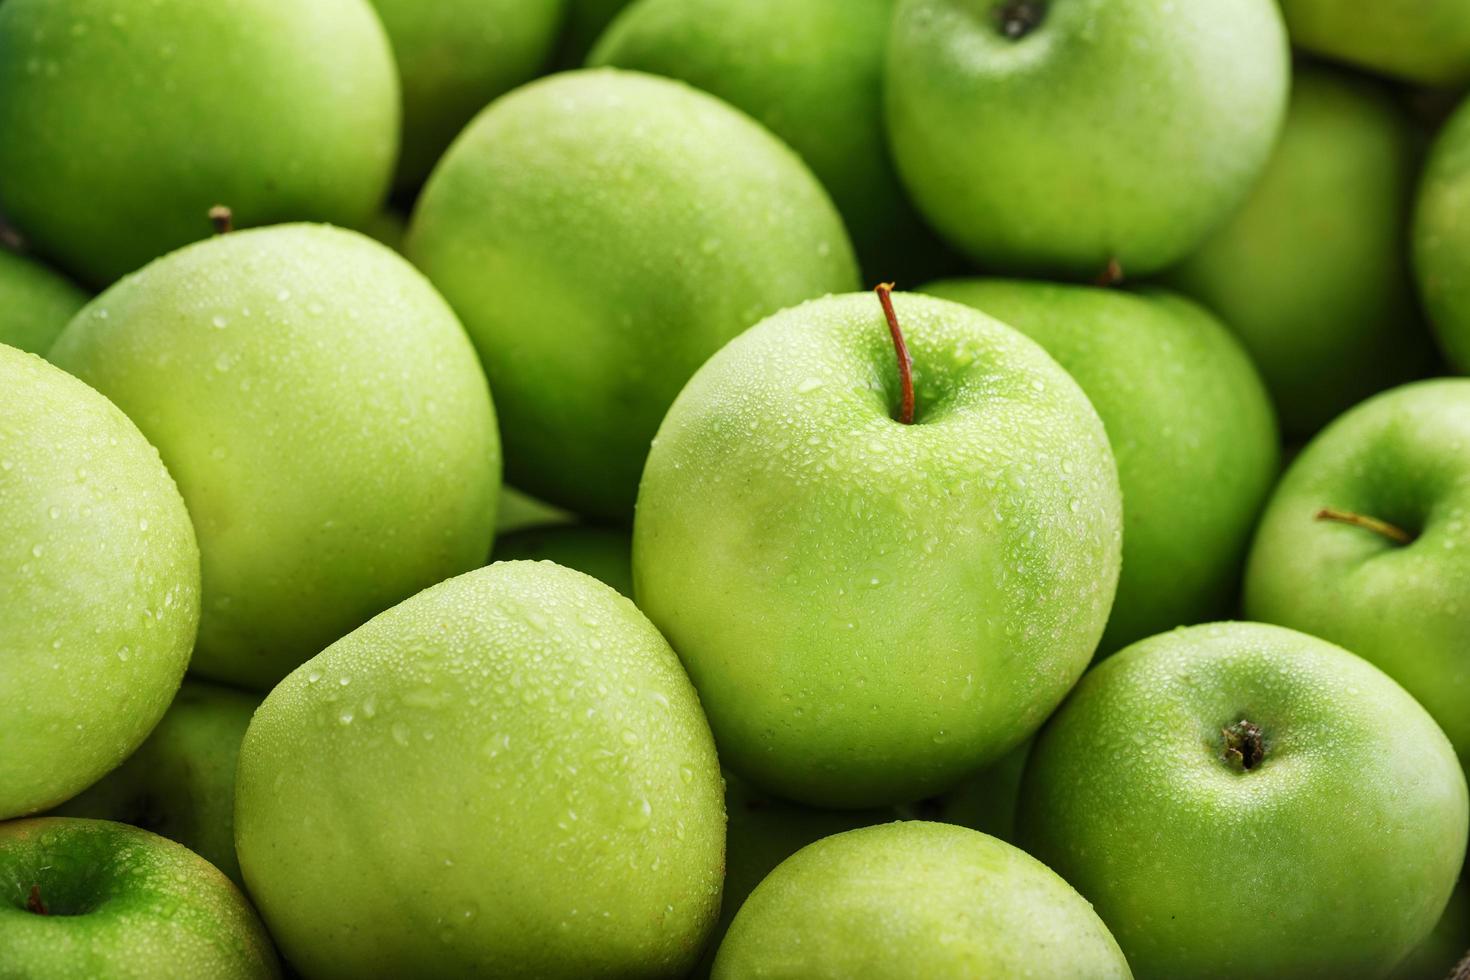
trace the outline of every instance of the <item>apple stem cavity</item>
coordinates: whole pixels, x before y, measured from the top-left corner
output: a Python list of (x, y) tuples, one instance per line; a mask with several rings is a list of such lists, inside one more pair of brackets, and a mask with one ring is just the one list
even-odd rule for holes
[(216, 235), (224, 235), (233, 231), (233, 216), (232, 209), (224, 205), (215, 205), (209, 209), (208, 216)]
[(1095, 278), (1094, 283), (1101, 288), (1110, 288), (1119, 284), (1125, 279), (1124, 271), (1120, 261), (1117, 257), (1110, 257), (1103, 271)]
[(1043, 21), (1045, 14), (1045, 0), (1008, 0), (997, 9), (997, 18), (1001, 32), (1008, 40), (1019, 40), (1034, 31)]
[(912, 373), (912, 361), (893, 305), (891, 293), (894, 287), (894, 283), (881, 283), (875, 289), (883, 309), (898, 361), (901, 393), (901, 403), (899, 415), (896, 420), (905, 425), (913, 425), (915, 418), (915, 397)]
[(1243, 719), (1221, 730), (1225, 745), (1224, 752), (1225, 760), (1240, 771), (1251, 771), (1258, 767), (1263, 760), (1265, 753), (1264, 741), (1261, 728), (1248, 720)]
[(26, 906), (28, 911), (36, 915), (47, 916), (50, 914), (42, 900), (40, 890), (39, 884), (33, 884), (28, 897)]
[(1316, 520), (1337, 522), (1369, 530), (1391, 540), (1400, 545), (1409, 545), (1415, 540), (1415, 536), (1395, 525), (1374, 517), (1332, 507), (1325, 507), (1316, 512)]

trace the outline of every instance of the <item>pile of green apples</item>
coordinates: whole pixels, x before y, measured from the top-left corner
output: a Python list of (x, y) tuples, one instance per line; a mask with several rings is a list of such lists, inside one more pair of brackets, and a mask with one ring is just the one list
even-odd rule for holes
[(899, 978), (1470, 978), (1470, 146), (1470, 3), (1454, 0), (0, 0), (0, 978), (528, 977)]

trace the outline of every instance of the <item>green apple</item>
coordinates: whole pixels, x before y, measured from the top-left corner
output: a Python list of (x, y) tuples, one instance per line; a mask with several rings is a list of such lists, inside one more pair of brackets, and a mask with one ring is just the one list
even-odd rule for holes
[(263, 926), (240, 891), (215, 868), (183, 846), (143, 830), (109, 821), (68, 818), (37, 818), (0, 824), (0, 975), (9, 978), (116, 978), (120, 980), (153, 980), (160, 977), (206, 977), (221, 980), (260, 980), (280, 977), (278, 961)]
[(1308, 437), (1342, 411), (1371, 394), (1425, 372), (1433, 347), (1418, 311), (1406, 252), (1412, 186), (1418, 174), (1417, 138), (1401, 106), (1375, 82), (1320, 68), (1304, 68), (1296, 74), (1282, 137), (1264, 175), (1244, 206), (1172, 274), (1172, 283), (1214, 309), (1239, 336), (1265, 377), (1289, 436)]
[[(1389, 974), (1389, 980), (1465, 980), (1470, 970), (1470, 881), (1461, 880), (1432, 934)], [(1461, 972), (1455, 973), (1456, 964), (1461, 964)]]
[(634, 532), (634, 578), (638, 603), (678, 651), (698, 689), (727, 766), (767, 791), (822, 807), (864, 807), (911, 801), (943, 791), (1011, 750), (1039, 727), (1078, 678), (1094, 652), (1114, 596), (1120, 549), (1120, 498), (1116, 470), (1100, 420), (1076, 383), (1038, 345), (982, 313), (956, 303), (915, 295), (892, 297), (913, 364), (914, 424), (894, 418), (904, 377), (877, 297), (861, 294), (824, 298), (777, 314), (738, 337), (710, 360), (682, 392), (658, 433), (642, 483)]
[(85, 0), (6, 0), (0, 11), (0, 184), (0, 212), (43, 254), (86, 281), (104, 284), (210, 232), (207, 210), (220, 203), (233, 209), (237, 223), (253, 225), (308, 218), (355, 226), (379, 206), (389, 182), (398, 144), (399, 88), (389, 45), (368, 0), (244, 0), (201, 4), (194, 0)]
[(499, 496), (496, 523), (497, 533), (507, 533), (527, 528), (570, 523), (575, 519), (571, 514), (521, 492), (508, 485), (504, 485)]
[(239, 758), (236, 843), (248, 887), (289, 961), (311, 977), (418, 976), (675, 976), (692, 966), (718, 911), (724, 842), (722, 787), (713, 742), (694, 691), (670, 647), (629, 600), (586, 575), (547, 563), (507, 562), (483, 568), (433, 587), (377, 617), (302, 666), (268, 696), (249, 727)]
[(1470, 379), (1442, 379), (1408, 385), (1379, 395), (1350, 411), (1320, 434), (1298, 457), (1275, 492), (1263, 518), (1250, 557), (1245, 586), (1245, 611), (1250, 617), (1302, 630), (1347, 647), (1389, 674), (1418, 699), (1443, 728), (1470, 772), (1470, 524)]
[(401, 252), (407, 229), (407, 218), (392, 208), (383, 208), (356, 227), (358, 231), (396, 251)]
[(1028, 740), (977, 774), (968, 777), (951, 791), (899, 808), (898, 812), (906, 819), (918, 819), (955, 824), (973, 829), (1010, 843), (1016, 839), (1016, 814), (1021, 784), (1032, 741)]
[(945, 824), (911, 821), (853, 830), (810, 844), (782, 863), (754, 890), (737, 915), (720, 948), (712, 975), (717, 980), (759, 977), (811, 980), (862, 977), (877, 980), (920, 977), (936, 980), (1022, 976), (1130, 978), (1129, 967), (1107, 928), (1081, 896), (1051, 870), (1017, 848), (972, 830)]
[(0, 343), (31, 353), (44, 355), (70, 319), (87, 301), (87, 295), (65, 278), (37, 261), (0, 248)]
[(502, 415), (508, 477), (518, 488), (584, 514), (621, 521), (629, 519), (649, 441), (683, 383), (722, 343), (770, 313), (809, 298), (856, 287), (855, 263), (841, 220), (823, 189), (796, 155), (753, 121), (710, 96), (664, 78), (605, 69), (561, 74), (524, 87), (488, 108), (452, 147), (421, 196), (409, 233), (408, 252), (457, 310), (479, 349)]
[(396, 178), (400, 189), (416, 190), (453, 139), (478, 111), (497, 97), (534, 77), (548, 60), (562, 27), (565, 0), (412, 0), (371, 0), (382, 20), (396, 56), (403, 92), (403, 145)]
[(1281, 0), (1281, 6), (1292, 42), (1305, 51), (1413, 83), (1452, 86), (1470, 80), (1470, 9), (1460, 0), (1375, 0), (1371, 3), (1345, 3), (1341, 0)]
[(624, 529), (574, 525), (545, 525), (525, 528), (497, 538), (491, 561), (546, 560), (585, 573), (612, 587), (624, 596), (633, 597), (630, 533)]
[(1099, 650), (1106, 654), (1162, 630), (1217, 618), (1230, 611), (1253, 525), (1278, 473), (1278, 438), (1269, 398), (1250, 359), (1220, 323), (1193, 303), (1163, 291), (1149, 290), (1136, 294), (1115, 290), (1011, 280), (955, 280), (927, 286), (923, 291), (978, 308), (1037, 340), (1075, 378), (1102, 418), (1117, 462), (1124, 501), (1123, 559), (1116, 597)]
[(1075, 886), (1109, 925), (1138, 977), (1362, 978), (1383, 976), (1429, 934), (1452, 892), (1465, 852), (1469, 813), (1464, 776), (1444, 735), (1420, 705), (1373, 665), (1325, 641), (1291, 630), (1255, 623), (1223, 623), (1181, 629), (1137, 643), (1091, 670), (1038, 738), (1026, 770), (1018, 824), (1024, 846)]
[(54, 346), (51, 359), (113, 399), (156, 445), (183, 493), (199, 535), (203, 572), (203, 613), (191, 670), (200, 676), (250, 687), (267, 688), (308, 657), (383, 609), (426, 586), (484, 562), (493, 532), (499, 461), (494, 410), (473, 350), (451, 310), (416, 270), (389, 249), (355, 233), (323, 226), (290, 225), (228, 234), (179, 250), (116, 284), (79, 313)]
[(899, 172), (924, 217), (954, 245), (987, 268), (1095, 277), (1116, 262), (1129, 275), (1155, 272), (1182, 258), (1239, 205), (1266, 163), (1285, 107), (1289, 76), (1288, 48), (1280, 14), (1274, 0), (898, 0), (888, 55), (886, 109), (888, 129)]
[(1455, 111), (1436, 139), (1421, 181), (1412, 235), (1414, 265), (1424, 304), (1443, 348), (1450, 361), (1462, 372), (1470, 372), (1470, 264), (1465, 257), (1470, 253), (1470, 165), (1470, 98)]
[(188, 664), (200, 614), (200, 556), (185, 504), (154, 448), (122, 413), (99, 394), (34, 355), (0, 344), (0, 733), (0, 819), (36, 812), (69, 798), (121, 763), (145, 738), (164, 713)]
[(604, 30), (632, 0), (567, 0), (566, 23), (558, 58), (559, 63), (568, 67), (579, 67)]
[(933, 235), (924, 228), (901, 188), (889, 156), (883, 124), (882, 91), (884, 61), (894, 0), (638, 0), (614, 21), (591, 54), (589, 63), (638, 70), (680, 79), (721, 98), (757, 119), (796, 150), (826, 187), (842, 213), (867, 276), (912, 284), (950, 265)]
[(138, 826), (188, 846), (238, 884), (242, 884), (233, 837), (234, 783), (239, 746), (260, 697), (195, 680), (186, 680), (161, 720), (143, 744), (122, 764), (89, 788), (53, 811), (58, 816), (105, 818)]

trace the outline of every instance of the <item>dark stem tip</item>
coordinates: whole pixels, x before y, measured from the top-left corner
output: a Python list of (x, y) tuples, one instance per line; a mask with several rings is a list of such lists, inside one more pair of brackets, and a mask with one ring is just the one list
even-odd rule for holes
[(26, 906), (28, 911), (34, 914), (45, 916), (50, 915), (41, 897), (39, 884), (33, 884), (30, 890)]
[(1241, 771), (1252, 771), (1263, 761), (1265, 754), (1264, 738), (1261, 727), (1247, 720), (1243, 719), (1221, 730), (1225, 745), (1223, 755), (1226, 761)]
[(208, 216), (216, 235), (222, 235), (230, 233), (233, 229), (233, 216), (232, 209), (224, 205), (215, 205), (209, 209)]

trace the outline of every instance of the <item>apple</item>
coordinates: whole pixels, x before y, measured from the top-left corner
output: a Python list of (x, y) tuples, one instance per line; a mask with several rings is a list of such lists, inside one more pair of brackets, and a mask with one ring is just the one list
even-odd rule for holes
[(679, 396), (657, 435), (642, 482), (634, 531), (634, 579), (637, 602), (677, 650), (697, 688), (727, 766), (766, 791), (816, 806), (855, 808), (912, 801), (944, 791), (1024, 741), (1054, 709), (1091, 659), (1112, 602), (1119, 568), (1120, 500), (1116, 470), (1100, 420), (1076, 383), (1034, 342), (974, 309), (930, 297), (886, 294), (828, 297), (776, 314), (735, 339), (705, 364)]
[(1292, 42), (1305, 51), (1408, 82), (1426, 85), (1456, 86), (1470, 79), (1470, 11), (1461, 0), (1379, 0), (1365, 4), (1345, 4), (1339, 0), (1281, 0), (1281, 6)]
[(1467, 266), (1465, 256), (1470, 246), (1466, 215), (1470, 213), (1470, 99), (1465, 100), (1438, 134), (1421, 180), (1412, 233), (1414, 265), (1424, 304), (1447, 357), (1460, 371), (1470, 373), (1470, 286), (1466, 286)]
[(222, 980), (258, 980), (282, 975), (268, 935), (240, 891), (215, 868), (183, 846), (143, 830), (109, 821), (54, 817), (0, 822), (0, 977), (101, 977), (118, 978), (207, 977)]
[(371, 0), (385, 27), (397, 61), (403, 92), (403, 140), (397, 175), (398, 188), (411, 192), (417, 189), (452, 140), (479, 110), (503, 93), (533, 78), (548, 60), (562, 27), (565, 0), (439, 0), (426, 4), (418, 0)]
[(976, 830), (1008, 843), (1016, 841), (1016, 814), (1021, 784), (1032, 741), (1027, 740), (977, 774), (970, 776), (950, 791), (897, 809), (902, 818), (950, 823)]
[(503, 485), (499, 497), (496, 521), (497, 533), (504, 534), (527, 528), (570, 523), (575, 519), (570, 513), (527, 495), (508, 485)]
[(886, 143), (882, 107), (884, 61), (895, 0), (639, 0), (613, 22), (590, 55), (589, 64), (613, 66), (677, 78), (717, 96), (754, 117), (797, 151), (832, 195), (851, 234), (862, 266), (869, 276), (912, 283), (952, 265), (934, 236), (922, 225), (898, 182)]
[(1250, 534), (1279, 470), (1278, 436), (1269, 397), (1250, 359), (1221, 323), (1190, 301), (1162, 290), (1125, 291), (1012, 280), (954, 280), (927, 286), (923, 291), (979, 308), (1031, 337), (1072, 374), (1102, 418), (1117, 462), (1124, 501), (1123, 560), (1116, 598), (1098, 652), (1106, 654), (1165, 629), (1216, 618), (1232, 609)]
[(1470, 490), (1470, 379), (1443, 379), (1407, 385), (1382, 394), (1352, 409), (1306, 446), (1276, 490), (1259, 527), (1245, 579), (1245, 609), (1248, 616), (1311, 633), (1353, 650), (1401, 683), (1439, 723), (1470, 772)]
[(398, 145), (399, 89), (389, 44), (368, 0), (246, 0), (201, 4), (194, 0), (89, 0), (85, 3), (7, 0), (0, 9), (0, 180), (0, 210), (39, 252), (88, 283), (103, 285), (163, 254), (209, 234), (208, 209), (219, 203), (231, 207), (239, 224), (258, 225), (305, 218), (353, 226), (377, 209), (387, 189)]
[(987, 269), (1092, 277), (1114, 267), (1137, 276), (1163, 269), (1185, 256), (1241, 203), (1267, 161), (1285, 106), (1290, 73), (1286, 35), (1274, 0), (1231, 0), (1227, 3), (1168, 0), (898, 0), (888, 53), (886, 111), (890, 143), (902, 178), (920, 211), (945, 238)]
[(0, 343), (31, 353), (44, 355), (70, 319), (87, 301), (87, 295), (67, 279), (37, 261), (0, 248)]
[[(1461, 880), (1432, 934), (1389, 974), (1389, 980), (1464, 980), (1470, 970), (1470, 881)], [(1461, 972), (1455, 972), (1458, 963)]]
[(677, 976), (692, 966), (718, 912), (725, 835), (721, 780), (714, 745), (693, 688), (664, 640), (627, 598), (588, 576), (546, 562), (503, 562), (439, 584), (377, 617), (306, 663), (269, 694), (252, 721), (241, 750), (236, 797), (236, 845), (249, 890), (289, 961), (313, 978), (381, 976)]
[(203, 569), (203, 615), (191, 669), (197, 676), (247, 687), (268, 688), (301, 662), (381, 610), (434, 582), (481, 564), (490, 549), (498, 487), (498, 437), (489, 392), (472, 347), (449, 307), (412, 267), (384, 246), (355, 233), (323, 226), (291, 225), (228, 234), (181, 249), (108, 289), (73, 319), (50, 354), (53, 361), (110, 397), (157, 446), (182, 492), (198, 531)]
[(185, 680), (164, 716), (139, 748), (119, 767), (53, 811), (58, 816), (104, 818), (138, 826), (189, 847), (238, 884), (242, 884), (233, 836), (234, 782), (240, 744), (260, 697), (196, 680)]
[(1024, 847), (1074, 885), (1109, 925), (1139, 978), (1242, 977), (1373, 977), (1385, 975), (1430, 933), (1451, 894), (1464, 857), (1469, 813), (1464, 777), (1444, 734), (1413, 698), (1376, 667), (1328, 642), (1281, 627), (1252, 623), (1220, 623), (1180, 629), (1137, 643), (1091, 670), (1038, 737), (1025, 773), (1018, 824)]
[(812, 297), (856, 287), (853, 254), (840, 218), (821, 186), (794, 153), (742, 113), (683, 84), (647, 75), (605, 69), (565, 73), (525, 86), (486, 109), (451, 148), (421, 196), (409, 231), (408, 253), (455, 307), (478, 348), (502, 415), (508, 480), (531, 494), (585, 515), (622, 522), (629, 520), (649, 442), (684, 381), (724, 342), (766, 315)]
[(589, 575), (629, 597), (633, 595), (630, 534), (626, 529), (576, 525), (546, 525), (526, 528), (498, 537), (491, 561), (536, 560), (550, 561)]
[(566, 23), (561, 42), (558, 63), (567, 67), (580, 67), (585, 58), (605, 29), (632, 0), (566, 0)]
[(1411, 190), (1419, 169), (1418, 137), (1401, 106), (1376, 82), (1321, 68), (1305, 67), (1297, 71), (1282, 136), (1267, 169), (1243, 208), (1210, 235), (1200, 249), (1171, 273), (1171, 283), (1214, 309), (1241, 339), (1265, 377), (1289, 437), (1309, 437), (1340, 412), (1373, 393), (1427, 372), (1433, 348), (1418, 310), (1406, 252)]
[(813, 843), (780, 864), (751, 894), (738, 913), (719, 950), (712, 973), (715, 980), (761, 977), (953, 978), (1042, 976), (1049, 977), (1131, 978), (1128, 965), (1102, 920), (1066, 882), (1025, 852), (976, 831), (945, 824), (911, 821), (852, 830)]
[(101, 395), (35, 356), (0, 343), (0, 639), (0, 820), (36, 812), (69, 798), (121, 763), (144, 739), (165, 712), (189, 661), (200, 613), (200, 556), (185, 504), (154, 448), (127, 418)]

